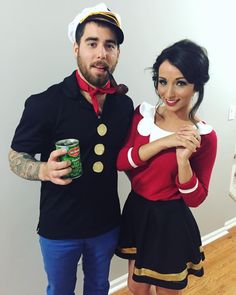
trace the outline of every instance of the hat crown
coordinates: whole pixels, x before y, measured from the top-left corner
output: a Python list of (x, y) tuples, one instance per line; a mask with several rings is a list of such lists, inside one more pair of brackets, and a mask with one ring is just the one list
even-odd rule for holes
[(121, 29), (121, 19), (119, 15), (119, 14), (110, 11), (107, 7), (105, 3), (100, 3), (95, 6), (83, 9), (74, 19), (69, 25), (68, 28), (68, 36), (71, 42), (73, 43), (75, 42), (75, 38), (76, 30), (79, 24), (83, 23), (84, 21), (90, 17), (92, 20), (92, 16), (96, 16), (97, 15), (106, 17), (112, 20), (112, 23), (116, 26)]

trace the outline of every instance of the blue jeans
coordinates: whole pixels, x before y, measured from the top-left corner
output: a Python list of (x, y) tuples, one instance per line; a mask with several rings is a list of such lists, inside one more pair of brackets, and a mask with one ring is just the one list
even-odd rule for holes
[(107, 233), (93, 238), (64, 240), (51, 240), (40, 236), (40, 245), (48, 280), (47, 295), (74, 295), (74, 289), (75, 291), (77, 267), (80, 258), (82, 255), (82, 267), (84, 275), (84, 284), (83, 295), (107, 295), (109, 290), (109, 283), (108, 279), (111, 259), (114, 253), (117, 243), (119, 230), (115, 229)]

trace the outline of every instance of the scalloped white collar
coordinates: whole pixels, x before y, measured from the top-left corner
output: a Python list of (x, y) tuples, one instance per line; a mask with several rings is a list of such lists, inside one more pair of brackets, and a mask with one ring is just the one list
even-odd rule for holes
[[(150, 142), (151, 142), (159, 138), (160, 138), (173, 134), (173, 132), (167, 131), (163, 129), (162, 129), (155, 124), (154, 123), (154, 117), (155, 115), (156, 107), (146, 102), (144, 102), (139, 106), (140, 113), (143, 117), (138, 124), (137, 129), (140, 135), (145, 136), (149, 136), (150, 134)], [(210, 133), (213, 129), (210, 125), (205, 124), (205, 123), (201, 121), (197, 123), (197, 124), (200, 135), (205, 135)]]

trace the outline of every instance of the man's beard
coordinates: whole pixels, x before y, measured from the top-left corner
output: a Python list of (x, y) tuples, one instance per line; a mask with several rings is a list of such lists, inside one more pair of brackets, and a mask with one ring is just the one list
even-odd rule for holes
[[(87, 69), (84, 64), (81, 60), (81, 59), (78, 55), (77, 60), (78, 66), (81, 73), (88, 83), (94, 86), (99, 88), (105, 86), (109, 79), (109, 76), (107, 72), (102, 76), (96, 76), (96, 77), (91, 75), (91, 74)], [(113, 68), (109, 71), (113, 72), (115, 68), (115, 66), (113, 66)]]

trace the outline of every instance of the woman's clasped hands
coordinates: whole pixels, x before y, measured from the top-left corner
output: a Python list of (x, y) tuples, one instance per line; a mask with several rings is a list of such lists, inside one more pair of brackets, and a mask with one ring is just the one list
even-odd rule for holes
[(179, 141), (179, 145), (176, 146), (176, 152), (177, 160), (188, 160), (193, 153), (197, 151), (197, 150), (200, 146), (201, 142), (201, 137), (198, 130), (195, 126), (186, 125), (181, 127), (177, 133), (176, 131), (176, 137), (177, 137)]

